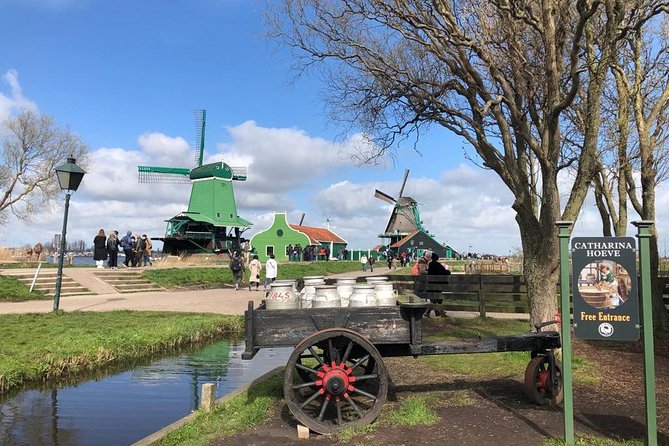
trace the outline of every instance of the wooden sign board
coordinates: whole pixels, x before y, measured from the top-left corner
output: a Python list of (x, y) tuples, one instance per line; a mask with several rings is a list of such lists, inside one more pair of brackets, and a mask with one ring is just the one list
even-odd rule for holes
[(574, 335), (580, 339), (634, 341), (639, 340), (640, 330), (638, 295), (638, 282), (636, 264), (636, 240), (632, 237), (583, 237), (572, 239), (572, 277), (574, 328)]

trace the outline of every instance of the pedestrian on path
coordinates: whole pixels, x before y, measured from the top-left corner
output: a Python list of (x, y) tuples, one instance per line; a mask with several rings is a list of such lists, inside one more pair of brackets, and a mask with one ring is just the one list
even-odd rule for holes
[(232, 272), (233, 276), (233, 281), (235, 290), (238, 290), (240, 286), (243, 282), (244, 266), (242, 262), (240, 253), (233, 252), (232, 257), (229, 264), (229, 267)]
[(370, 271), (372, 272), (374, 271), (373, 269), (375, 261), (374, 257), (371, 254), (368, 260), (368, 262), (370, 269)]
[(278, 274), (278, 265), (275, 259), (274, 254), (270, 254), (270, 259), (266, 262), (265, 269), (266, 270), (265, 277), (264, 289), (267, 290), (270, 284), (275, 281)]
[(118, 235), (118, 231), (112, 229), (107, 240), (106, 247), (109, 257), (108, 265), (112, 269), (117, 269), (118, 252), (119, 244)]
[(94, 259), (96, 263), (96, 267), (100, 269), (104, 269), (104, 261), (107, 260), (106, 239), (105, 233), (103, 229), (100, 229), (98, 233), (94, 238), (93, 242), (94, 248)]
[(367, 265), (368, 261), (367, 257), (363, 254), (362, 256), (361, 254), (360, 260), (362, 267), (362, 271), (365, 272), (366, 272)]
[(254, 255), (249, 265), (249, 270), (250, 274), (249, 279), (249, 291), (251, 291), (252, 285), (255, 284), (255, 290), (258, 291), (259, 289), (260, 277), (260, 273), (262, 266), (258, 259), (258, 255)]
[(125, 260), (122, 264), (126, 267), (130, 267), (132, 265), (134, 258), (132, 247), (132, 240), (131, 242), (132, 235), (132, 231), (127, 231), (126, 235), (121, 239), (121, 248), (123, 249), (125, 256)]

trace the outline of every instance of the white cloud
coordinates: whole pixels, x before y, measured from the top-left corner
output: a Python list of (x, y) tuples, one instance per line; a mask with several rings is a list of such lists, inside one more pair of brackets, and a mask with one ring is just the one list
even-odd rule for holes
[(32, 101), (24, 96), (19, 80), (18, 72), (13, 69), (9, 69), (2, 77), (2, 84), (6, 84), (9, 88), (8, 95), (0, 91), (0, 125), (6, 121), (11, 116), (19, 112), (23, 109), (37, 111), (37, 105)]

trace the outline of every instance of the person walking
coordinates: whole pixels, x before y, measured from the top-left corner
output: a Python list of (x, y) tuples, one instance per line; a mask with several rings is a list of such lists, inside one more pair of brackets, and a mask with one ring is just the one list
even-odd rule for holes
[(367, 257), (363, 254), (362, 256), (361, 254), (360, 260), (362, 267), (362, 271), (365, 272), (366, 272), (367, 265), (368, 261)]
[(104, 261), (107, 260), (106, 242), (106, 238), (104, 230), (100, 229), (98, 233), (94, 238), (93, 242), (94, 248), (94, 259), (96, 263), (96, 267), (100, 269), (104, 269)]
[(230, 270), (232, 271), (235, 290), (239, 290), (240, 285), (244, 282), (243, 281), (244, 267), (239, 253), (235, 252), (232, 256), (229, 266)]
[(151, 256), (152, 252), (152, 243), (150, 237), (149, 239), (145, 233), (141, 237), (141, 242), (140, 246), (141, 248), (142, 262), (142, 266), (148, 266), (146, 265), (152, 266)]
[(123, 250), (125, 255), (125, 259), (123, 263), (124, 267), (131, 267), (133, 259), (133, 255), (131, 239), (131, 231), (127, 231), (126, 235), (121, 239), (120, 245)]
[(374, 271), (373, 269), (375, 261), (374, 257), (371, 254), (368, 260), (368, 262), (370, 269), (370, 271), (372, 272)]
[(118, 235), (118, 231), (112, 230), (109, 235), (106, 245), (107, 252), (109, 256), (108, 266), (112, 269), (117, 269), (118, 252), (119, 244)]
[(253, 257), (249, 264), (249, 270), (250, 274), (249, 279), (249, 290), (250, 292), (253, 284), (255, 284), (255, 290), (258, 291), (259, 289), (260, 277), (260, 273), (262, 266), (258, 259), (258, 255), (253, 255)]
[(274, 254), (271, 254), (268, 260), (265, 265), (265, 279), (264, 288), (266, 291), (270, 284), (275, 281), (278, 274), (278, 265), (275, 259)]

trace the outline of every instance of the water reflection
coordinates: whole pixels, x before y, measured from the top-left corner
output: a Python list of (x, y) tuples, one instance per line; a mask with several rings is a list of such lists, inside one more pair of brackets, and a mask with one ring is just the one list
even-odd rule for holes
[(223, 341), (205, 347), (197, 351), (159, 360), (132, 370), (62, 388), (28, 390), (0, 401), (0, 445), (117, 445), (130, 444), (186, 415), (198, 406), (202, 383), (217, 382), (217, 397), (227, 394), (277, 366), (285, 364), (290, 353), (289, 349), (262, 349), (253, 361), (242, 361), (243, 342), (233, 343)]

